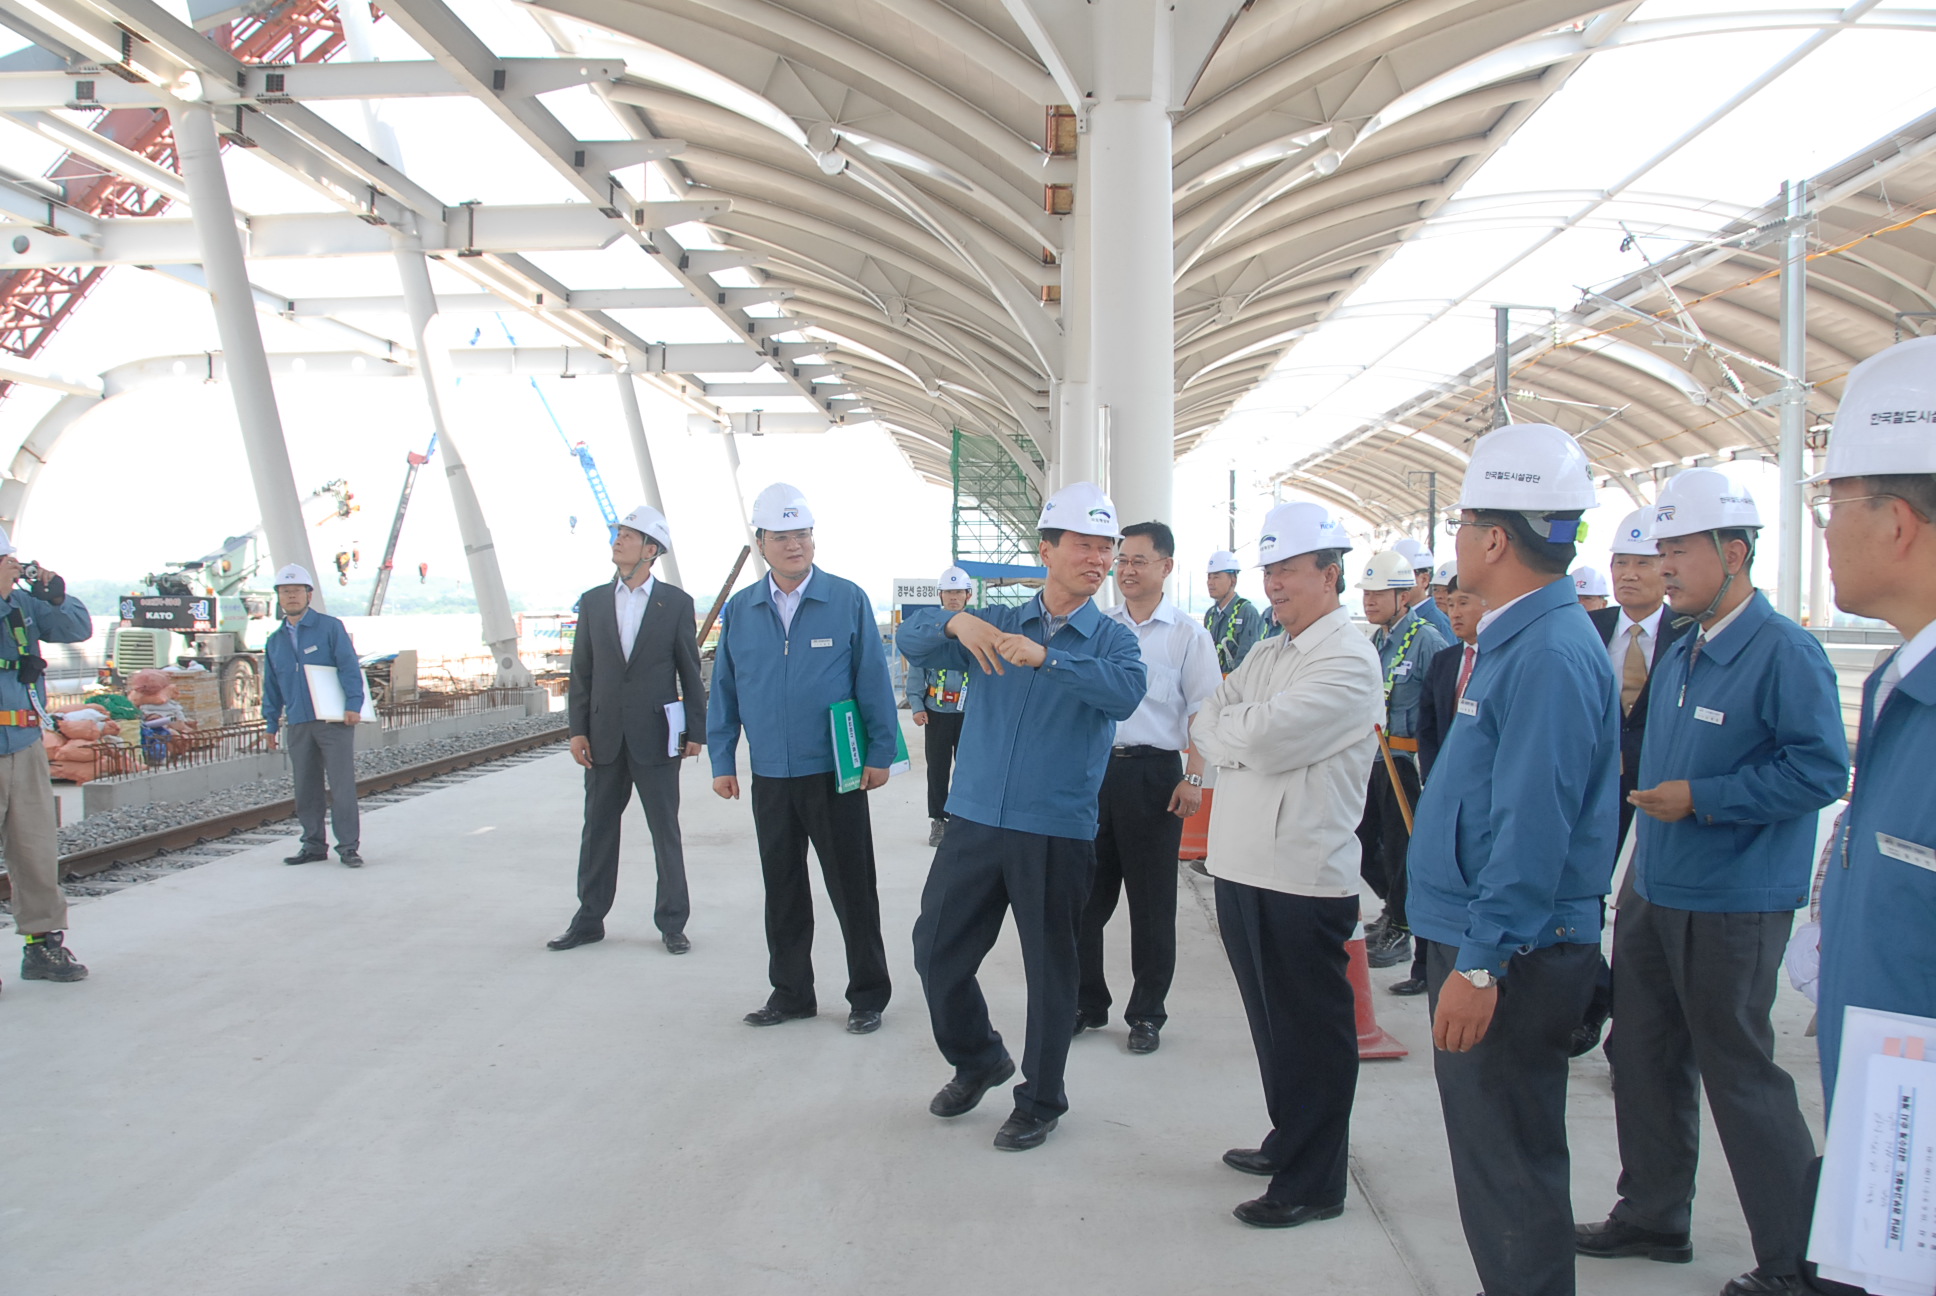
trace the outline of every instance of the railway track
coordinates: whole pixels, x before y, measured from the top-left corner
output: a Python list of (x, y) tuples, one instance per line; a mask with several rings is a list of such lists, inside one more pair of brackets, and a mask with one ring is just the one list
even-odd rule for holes
[[(87, 877), (170, 853), (179, 852), (295, 817), (294, 799), (285, 799), (63, 855), (59, 866), (63, 882)], [(507, 741), (358, 779), (358, 798), (367, 798), (565, 741), (568, 733), (562, 725), (555, 730), (521, 736)], [(0, 900), (11, 900), (10, 880), (0, 874)]]

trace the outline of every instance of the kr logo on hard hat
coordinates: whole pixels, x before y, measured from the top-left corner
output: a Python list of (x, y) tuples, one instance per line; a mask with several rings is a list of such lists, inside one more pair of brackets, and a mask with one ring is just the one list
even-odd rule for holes
[(1089, 512), (1089, 517), (1095, 521), (1107, 523), (1113, 520), (1108, 510), (1101, 508), (1092, 508)]
[(1278, 538), (1273, 534), (1265, 534), (1260, 539), (1260, 547), (1275, 547), (1278, 542)]
[(1677, 506), (1670, 504), (1671, 505), (1660, 506), (1657, 512), (1656, 521), (1671, 521), (1675, 516)]
[(798, 508), (788, 508), (781, 509), (781, 515), (782, 519), (794, 519), (798, 517)]

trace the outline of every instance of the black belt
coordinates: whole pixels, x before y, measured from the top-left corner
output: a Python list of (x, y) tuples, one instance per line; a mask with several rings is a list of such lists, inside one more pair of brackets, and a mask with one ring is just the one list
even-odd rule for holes
[(1131, 745), (1129, 746), (1114, 746), (1111, 752), (1112, 758), (1137, 758), (1174, 757), (1181, 754), (1170, 749), (1146, 745)]

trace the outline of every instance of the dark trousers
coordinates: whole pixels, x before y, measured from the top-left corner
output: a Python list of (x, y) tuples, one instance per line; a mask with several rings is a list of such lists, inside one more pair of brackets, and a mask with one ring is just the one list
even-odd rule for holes
[[(1357, 831), (1361, 846), (1361, 874), (1384, 904), (1385, 914), (1398, 929), (1409, 930), (1406, 908), (1408, 882), (1407, 857), (1410, 835), (1396, 797), (1391, 779), (1381, 756), (1374, 761), (1363, 815)], [(1415, 764), (1405, 755), (1394, 755), (1407, 806), (1416, 808), (1419, 796), (1419, 782)]]
[(752, 776), (751, 799), (766, 895), (765, 920), (769, 950), (770, 1006), (793, 1013), (817, 1008), (812, 961), (814, 918), (806, 854), (810, 843), (819, 861), (826, 890), (843, 934), (848, 971), (847, 999), (853, 1010), (880, 1011), (888, 1004), (891, 988), (881, 932), (871, 823), (866, 792), (837, 793), (837, 776), (831, 772), (794, 778)]
[(622, 744), (617, 759), (585, 770), (585, 803), (577, 881), (579, 908), (571, 927), (600, 929), (616, 898), (622, 816), (636, 790), (652, 840), (658, 878), (654, 922), (664, 935), (683, 934), (690, 908), (679, 817), (681, 764), (667, 761), (641, 762), (633, 759), (628, 747)]
[(963, 724), (963, 712), (929, 712), (922, 727), (927, 771), (927, 791), (928, 813), (931, 820), (947, 820), (946, 804), (950, 788), (952, 767)]
[(1219, 928), (1249, 1021), (1272, 1128), (1260, 1147), (1276, 1168), (1266, 1195), (1272, 1201), (1313, 1206), (1341, 1205), (1346, 1193), (1349, 1126), (1359, 1068), (1354, 1005), (1346, 947), (1360, 917), (1357, 897), (1298, 897), (1218, 878), (1215, 888)]
[[(1591, 994), (1598, 952), (1597, 945), (1561, 944), (1514, 956), (1499, 986), (1496, 1010), (1482, 1042), (1465, 1054), (1435, 1050), (1435, 1070), (1463, 1230), (1486, 1296), (1574, 1296), (1575, 1243), (1566, 1119), (1569, 1041)], [(1435, 1015), (1441, 988), (1456, 962), (1457, 947), (1432, 942), (1428, 954), (1428, 986)]]
[(1183, 774), (1180, 753), (1153, 751), (1147, 754), (1115, 756), (1109, 762), (1099, 794), (1099, 832), (1094, 844), (1095, 868), (1081, 923), (1079, 942), (1080, 984), (1077, 1007), (1097, 1021), (1105, 1020), (1112, 1001), (1104, 971), (1104, 932), (1121, 896), (1126, 893), (1129, 909), (1133, 984), (1124, 1015), (1129, 1022), (1146, 1021), (1160, 1026), (1166, 1021), (1165, 1000), (1173, 979), (1176, 955), (1175, 927), (1179, 878), (1178, 865), (1183, 821), (1167, 809)]
[(1705, 913), (1654, 905), (1636, 894), (1622, 903), (1613, 940), (1614, 993), (1619, 1009), (1605, 1047), (1613, 1075), (1615, 1113), (1622, 1165), (1614, 1217), (1645, 1229), (1677, 1233), (1688, 1231), (1699, 1150), (1701, 1090), (1705, 1090), (1751, 1236), (1757, 1264), (1773, 1273), (1793, 1274), (1808, 1237), (1809, 1214), (1804, 1185), (1816, 1149), (1800, 1110), (1793, 1078), (1773, 1061), (1774, 1033), (1770, 1017), (1793, 913)]
[(301, 847), (305, 853), (327, 853), (324, 817), (326, 805), (339, 852), (356, 851), (360, 844), (360, 825), (354, 757), (354, 728), (342, 722), (312, 721), (283, 726), (282, 740), (289, 757), (298, 819), (302, 828)]
[(914, 931), (914, 963), (923, 983), (937, 1046), (961, 1077), (979, 1077), (998, 1065), (1007, 1053), (1000, 1034), (993, 1029), (976, 973), (999, 935), (1007, 910), (1013, 910), (1027, 981), (1027, 1018), (1021, 1082), (1013, 1090), (1016, 1109), (1039, 1119), (1056, 1118), (1068, 1109), (1063, 1077), (1075, 1014), (1078, 977), (1077, 935), (1094, 863), (1093, 842), (1003, 829), (960, 818), (952, 821), (932, 864)]

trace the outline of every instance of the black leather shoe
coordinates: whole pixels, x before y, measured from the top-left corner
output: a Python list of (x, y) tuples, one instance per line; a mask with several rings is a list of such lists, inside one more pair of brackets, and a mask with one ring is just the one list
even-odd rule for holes
[(1643, 1257), (1651, 1260), (1672, 1263), (1689, 1263), (1693, 1257), (1690, 1235), (1648, 1231), (1610, 1217), (1601, 1223), (1575, 1225), (1576, 1249), (1579, 1255), (1601, 1258)]
[(1395, 995), (1406, 997), (1415, 996), (1426, 993), (1428, 986), (1424, 978), (1410, 977), (1387, 986), (1389, 992)]
[(1042, 1145), (1046, 1140), (1047, 1135), (1057, 1127), (1058, 1118), (1039, 1119), (1025, 1114), (1018, 1109), (1014, 1110), (993, 1139), (995, 1149), (1007, 1151), (1020, 1151), (1031, 1150)]
[(1260, 1149), (1230, 1149), (1223, 1154), (1222, 1160), (1225, 1165), (1244, 1173), (1267, 1177), (1275, 1175), (1277, 1168)]
[(1108, 1018), (1106, 1013), (1097, 1013), (1079, 1009), (1075, 1018), (1073, 1032), (1073, 1036), (1080, 1036), (1085, 1030), (1094, 1029), (1101, 1029), (1107, 1025)]
[(1569, 1044), (1569, 1058), (1579, 1058), (1590, 1052), (1601, 1043), (1603, 1024), (1595, 1022), (1575, 1027), (1571, 1034)]
[(867, 1010), (852, 1010), (849, 1015), (846, 1028), (848, 1033), (860, 1035), (872, 1033), (880, 1028), (882, 1021), (882, 1015), (879, 1011)]
[(1276, 1202), (1265, 1197), (1242, 1203), (1233, 1210), (1235, 1217), (1247, 1224), (1262, 1228), (1289, 1228), (1313, 1221), (1335, 1219), (1343, 1213), (1343, 1205), (1317, 1206)]
[(743, 1019), (746, 1024), (757, 1027), (768, 1027), (795, 1020), (809, 1019), (817, 1016), (817, 1009), (797, 1010), (789, 1011), (767, 1005), (746, 1014)]
[(552, 950), (568, 950), (578, 946), (603, 941), (605, 933), (602, 926), (593, 928), (572, 928), (560, 936), (548, 942), (546, 947)]
[(1805, 1290), (1799, 1276), (1795, 1274), (1776, 1275), (1765, 1272), (1762, 1267), (1757, 1268), (1729, 1281), (1721, 1290), (1721, 1296), (1786, 1296), (1790, 1293), (1799, 1293)]
[(325, 861), (328, 857), (327, 852), (316, 853), (318, 852), (300, 851), (295, 856), (287, 857), (282, 861), (286, 865), (299, 865), (314, 862)]
[(1160, 1026), (1146, 1021), (1131, 1022), (1127, 1049), (1132, 1053), (1145, 1054), (1156, 1052), (1160, 1045)]
[(690, 939), (682, 933), (670, 933), (663, 935), (662, 940), (667, 952), (674, 955), (682, 955), (689, 952), (692, 947)]
[(364, 862), (358, 851), (352, 850), (340, 853), (340, 861), (344, 866), (352, 868), (361, 868)]
[(1009, 1079), (1016, 1073), (1013, 1059), (1005, 1056), (995, 1067), (978, 1078), (965, 1078), (958, 1075), (940, 1090), (930, 1102), (930, 1113), (938, 1117), (951, 1118), (966, 1114), (977, 1106), (988, 1089)]

